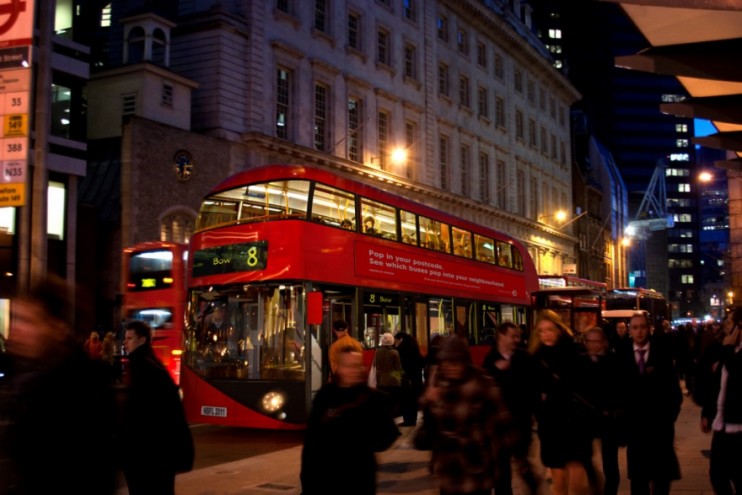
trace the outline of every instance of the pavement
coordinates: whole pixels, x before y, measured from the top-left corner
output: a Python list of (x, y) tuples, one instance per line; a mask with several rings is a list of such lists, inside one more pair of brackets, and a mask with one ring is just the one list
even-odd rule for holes
[[(176, 479), (176, 495), (301, 495), (301, 486), (299, 480), (301, 446), (291, 448), (197, 470), (178, 475)], [(428, 472), (429, 452), (415, 450), (410, 444), (413, 427), (400, 427), (402, 435), (390, 449), (378, 454), (379, 468), (378, 473), (377, 494), (439, 495), (436, 479)], [(700, 409), (686, 396), (676, 426), (676, 448), (681, 467), (682, 479), (672, 483), (671, 494), (714, 495), (708, 477), (708, 460), (701, 451), (709, 449), (711, 437), (701, 432), (699, 427)], [(630, 493), (625, 467), (625, 447), (619, 453), (622, 478), (618, 495), (626, 495)], [(537, 459), (538, 443), (534, 441), (533, 460), (537, 470), (545, 478), (546, 472)], [(513, 484), (515, 495), (524, 495), (523, 487), (517, 481)], [(542, 483), (540, 495), (549, 494), (548, 480)], [(122, 487), (116, 495), (128, 495), (128, 490)], [(599, 449), (595, 461), (600, 466)]]

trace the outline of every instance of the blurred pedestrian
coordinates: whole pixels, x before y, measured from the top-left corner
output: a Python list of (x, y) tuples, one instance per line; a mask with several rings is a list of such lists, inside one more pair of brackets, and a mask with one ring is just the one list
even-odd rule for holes
[(615, 331), (612, 335), (610, 339), (610, 343), (609, 348), (610, 352), (614, 353), (618, 353), (624, 346), (631, 345), (631, 340), (628, 333), (628, 325), (626, 321), (621, 320), (616, 323), (615, 327)]
[(123, 454), (122, 464), (130, 495), (174, 495), (175, 473), (188, 471), (192, 468), (194, 453), (193, 440), (186, 420), (177, 385), (173, 381), (168, 371), (155, 355), (151, 346), (152, 330), (145, 321), (133, 320), (126, 324), (124, 341), (128, 359), (128, 379), (126, 383), (127, 394), (124, 407), (120, 437), (117, 443)]
[(340, 319), (333, 322), (333, 331), (335, 338), (334, 342), (330, 345), (328, 353), (330, 368), (330, 375), (329, 379), (332, 379), (332, 375), (336, 372), (337, 365), (339, 360), (340, 351), (346, 347), (351, 347), (359, 352), (363, 352), (363, 347), (359, 341), (350, 335), (348, 324), (345, 320)]
[(629, 331), (633, 344), (619, 354), (623, 384), (626, 388), (624, 405), (626, 422), (627, 466), (632, 495), (669, 495), (672, 480), (680, 479), (681, 474), (674, 446), (675, 432), (674, 424), (679, 414), (683, 398), (677, 374), (674, 367), (672, 350), (665, 336), (650, 336), (651, 326), (647, 313), (638, 313), (629, 320)]
[(337, 368), (332, 381), (323, 385), (314, 398), (306, 429), (302, 452), (300, 477), (302, 486), (302, 495), (346, 495), (350, 493), (361, 495), (374, 495), (376, 491), (376, 476), (377, 462), (375, 453), (388, 449), (400, 434), (389, 411), (386, 394), (367, 386), (362, 352), (349, 345), (337, 351)]
[(403, 421), (397, 426), (415, 426), (417, 422), (418, 410), (418, 400), (423, 388), (423, 361), (417, 341), (413, 335), (407, 333), (399, 332), (394, 336), (397, 350), (399, 354), (403, 370), (403, 383), (401, 392), (400, 405)]
[(493, 489), (500, 450), (508, 440), (506, 435), (510, 419), (508, 411), (501, 397), (500, 389), (482, 368), (473, 366), (467, 343), (455, 334), (443, 339), (438, 355), (439, 363), (421, 398), (423, 407), (428, 407), (436, 429), (432, 445), (432, 468), (440, 483), (440, 495), (489, 495)]
[(537, 315), (529, 349), (535, 361), (536, 371), (536, 384), (540, 398), (535, 410), (542, 464), (551, 470), (552, 480), (552, 492), (557, 495), (565, 495), (569, 493), (585, 493), (588, 489), (587, 473), (592, 467), (592, 438), (585, 419), (589, 414), (577, 394), (577, 346), (572, 340), (572, 332), (554, 311), (542, 310)]
[(100, 359), (102, 352), (102, 343), (99, 334), (95, 331), (93, 331), (83, 345), (83, 349), (90, 359)]
[(512, 465), (516, 467), (516, 473), (525, 483), (531, 494), (537, 494), (539, 482), (528, 458), (532, 441), (533, 421), (533, 411), (536, 400), (536, 389), (534, 385), (534, 366), (531, 357), (521, 346), (521, 329), (510, 320), (500, 324), (496, 330), (496, 339), (484, 360), (483, 366), (501, 390), (503, 400), (511, 415), (512, 444), (502, 449), (499, 457), (497, 478), (495, 488), (495, 495), (512, 495)]
[(393, 417), (398, 416), (399, 410), (399, 403), (401, 392), (403, 371), (399, 353), (394, 347), (394, 338), (391, 333), (387, 332), (381, 335), (380, 347), (375, 351), (374, 358), (376, 372), (377, 388), (382, 391), (388, 394), (391, 411)]
[(702, 409), (701, 427), (704, 432), (713, 432), (710, 453), (709, 478), (716, 495), (737, 495), (742, 493), (742, 472), (739, 461), (742, 450), (742, 308), (736, 308), (729, 319), (730, 323), (726, 325), (721, 347), (718, 351), (718, 358), (713, 365), (713, 371), (709, 376), (712, 381), (704, 384), (711, 391), (706, 395), (707, 400)]
[[(620, 422), (622, 398), (620, 394), (621, 380), (618, 357), (609, 350), (608, 338), (602, 328), (597, 326), (588, 330), (585, 335), (586, 353), (579, 356), (578, 367), (578, 376), (580, 380), (579, 394), (590, 404), (593, 413), (588, 419), (592, 437), (600, 440), (603, 479), (602, 488), (598, 492), (604, 495), (617, 495), (620, 479), (618, 453), (620, 444), (623, 440), (620, 430)], [(593, 486), (598, 485), (598, 480), (594, 478), (590, 480)], [(594, 471), (588, 470), (589, 475)]]
[(10, 329), (7, 348), (11, 361), (9, 376), (12, 401), (9, 405), (8, 446), (12, 467), (9, 493), (28, 495), (46, 495), (56, 493), (87, 495), (111, 494), (115, 491), (116, 470), (112, 421), (115, 416), (115, 402), (106, 375), (101, 370), (102, 363), (87, 358), (66, 319), (75, 309), (68, 298), (69, 291), (65, 281), (52, 277), (11, 302)]
[(107, 332), (103, 339), (102, 344), (101, 360), (110, 366), (114, 366), (115, 356), (115, 336), (113, 332)]

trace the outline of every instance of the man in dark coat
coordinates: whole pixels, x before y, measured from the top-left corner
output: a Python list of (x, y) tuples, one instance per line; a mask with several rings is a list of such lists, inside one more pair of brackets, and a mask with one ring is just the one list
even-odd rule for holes
[(498, 461), (495, 485), (495, 495), (512, 495), (512, 465), (516, 465), (517, 473), (524, 481), (532, 494), (538, 493), (539, 482), (528, 458), (532, 439), (534, 409), (536, 402), (536, 388), (533, 384), (535, 369), (531, 356), (521, 346), (521, 329), (510, 320), (500, 324), (496, 331), (496, 339), (483, 362), (483, 367), (494, 380), (501, 390), (503, 401), (510, 412), (512, 441), (502, 447)]
[(631, 486), (631, 495), (669, 495), (672, 480), (680, 479), (680, 469), (674, 446), (675, 431), (674, 424), (679, 414), (683, 396), (673, 362), (672, 349), (665, 344), (665, 340), (650, 339), (650, 323), (646, 314), (637, 314), (630, 319), (629, 332), (633, 343), (619, 353), (625, 387), (624, 400), (628, 476)]
[(174, 495), (175, 473), (191, 470), (194, 456), (193, 440), (184, 413), (178, 389), (167, 370), (154, 354), (151, 345), (151, 328), (143, 321), (135, 320), (127, 323), (124, 341), (128, 355), (127, 397), (125, 402), (120, 441), (123, 453), (122, 464), (130, 495)]
[(388, 399), (383, 392), (370, 388), (366, 383), (366, 372), (363, 366), (363, 354), (352, 347), (347, 346), (338, 350), (336, 371), (333, 375), (333, 380), (323, 385), (314, 398), (305, 434), (305, 439), (302, 451), (300, 477), (303, 495), (374, 495), (376, 491), (376, 452), (385, 450), (391, 446), (400, 434), (390, 413)]

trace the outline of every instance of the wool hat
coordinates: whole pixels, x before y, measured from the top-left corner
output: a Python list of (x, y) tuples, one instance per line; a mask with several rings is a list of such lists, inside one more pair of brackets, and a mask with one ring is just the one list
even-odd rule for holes
[(381, 345), (384, 346), (389, 346), (394, 345), (394, 338), (392, 334), (388, 332), (385, 333), (381, 335)]

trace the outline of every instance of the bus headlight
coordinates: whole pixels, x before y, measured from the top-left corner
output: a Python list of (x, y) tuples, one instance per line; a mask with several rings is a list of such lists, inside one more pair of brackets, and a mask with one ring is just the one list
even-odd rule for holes
[(263, 396), (262, 401), (262, 407), (266, 412), (273, 413), (279, 410), (284, 406), (285, 402), (285, 398), (283, 394), (276, 392), (268, 392)]

